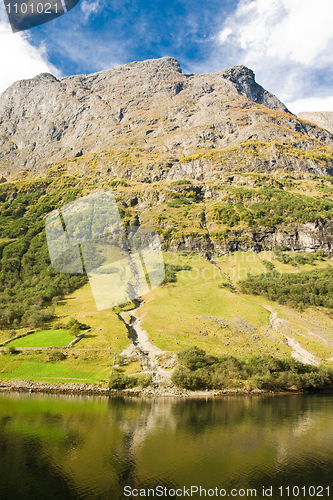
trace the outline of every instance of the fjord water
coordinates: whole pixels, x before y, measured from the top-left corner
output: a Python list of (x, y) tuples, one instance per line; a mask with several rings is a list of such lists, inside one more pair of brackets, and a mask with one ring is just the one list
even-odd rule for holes
[[(65, 500), (69, 499), (114, 500), (124, 498), (124, 486), (139, 488), (154, 488), (159, 485), (169, 488), (181, 488), (196, 485), (205, 488), (223, 488), (229, 493), (232, 488), (257, 488), (257, 497), (262, 498), (262, 488), (273, 487), (273, 498), (295, 498), (285, 490), (281, 497), (279, 487), (305, 486), (307, 490), (300, 490), (299, 498), (310, 498), (308, 486), (329, 486), (333, 493), (333, 398), (331, 394), (271, 396), (228, 396), (212, 399), (140, 398), (102, 398), (9, 393), (0, 395), (0, 461), (1, 467), (0, 500)], [(322, 497), (328, 498), (325, 489)]]

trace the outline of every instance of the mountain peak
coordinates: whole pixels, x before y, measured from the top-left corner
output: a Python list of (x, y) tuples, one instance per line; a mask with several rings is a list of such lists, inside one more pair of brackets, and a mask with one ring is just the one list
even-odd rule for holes
[(173, 57), (167, 56), (161, 58), (145, 60), (143, 61), (136, 61), (125, 65), (120, 67), (126, 68), (131, 67), (162, 69), (174, 71), (178, 73), (182, 73), (181, 65), (178, 60)]
[(237, 65), (222, 71), (223, 77), (229, 80), (235, 84), (240, 92), (245, 93), (248, 98), (252, 101), (266, 106), (272, 109), (281, 110), (290, 113), (290, 112), (287, 108), (277, 97), (266, 90), (255, 81), (255, 73), (250, 69), (243, 65)]
[[(294, 131), (309, 134), (331, 146), (333, 142), (331, 134), (315, 127), (306, 126), (286, 109), (285, 105), (256, 82), (254, 72), (241, 64), (216, 73), (184, 75), (179, 62), (173, 56), (145, 61), (138, 61), (89, 75), (74, 75), (59, 79), (52, 75), (44, 73), (34, 78), (15, 83), (0, 96), (0, 175), (7, 179), (15, 177), (23, 169), (29, 172), (42, 172), (51, 164), (61, 163), (81, 157), (80, 164), (84, 165), (87, 156), (113, 151), (115, 155), (135, 149), (135, 159), (142, 155), (153, 158), (146, 166), (153, 172), (146, 178), (155, 179), (166, 172), (158, 170), (158, 162), (169, 164), (169, 157), (178, 160), (185, 156), (198, 154), (198, 151), (223, 150), (253, 139), (263, 142), (285, 140), (295, 141)], [(121, 157), (111, 162), (110, 171), (112, 175), (123, 176), (137, 175), (130, 165), (123, 171), (118, 165), (122, 164)]]
[(56, 82), (60, 80), (53, 75), (49, 73), (42, 73), (30, 79), (23, 79), (15, 82), (2, 93), (1, 96), (9, 94), (13, 92), (19, 91), (19, 89), (28, 88), (34, 88), (39, 86)]

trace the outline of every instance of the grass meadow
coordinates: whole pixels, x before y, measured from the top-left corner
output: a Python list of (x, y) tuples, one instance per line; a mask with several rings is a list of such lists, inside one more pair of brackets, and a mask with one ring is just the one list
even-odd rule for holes
[[(268, 272), (263, 261), (269, 261), (282, 272), (298, 272), (299, 269), (277, 260), (274, 252), (264, 252), (257, 254), (250, 252), (238, 252), (223, 256), (216, 256), (213, 263), (193, 253), (164, 253), (165, 263), (191, 266), (191, 270), (177, 271), (177, 281), (157, 287), (144, 297), (144, 301), (137, 314), (141, 318), (143, 327), (147, 332), (151, 343), (164, 350), (178, 352), (186, 347), (195, 345), (211, 354), (229, 354), (243, 359), (253, 354), (283, 357), (291, 355), (292, 349), (288, 346), (285, 336), (291, 336), (319, 360), (331, 364), (333, 335), (333, 313), (323, 308), (310, 307), (301, 312), (259, 296), (245, 295), (237, 291), (238, 282), (246, 278), (247, 273), (256, 274)], [(123, 349), (130, 345), (125, 326), (116, 313), (121, 309), (97, 311), (90, 285), (86, 284), (80, 289), (71, 294), (55, 306), (57, 318), (49, 323), (49, 330), (45, 329), (18, 340), (12, 341), (0, 355), (0, 378), (38, 380), (49, 382), (74, 382), (107, 384), (114, 362)], [(43, 350), (38, 351), (38, 347), (64, 347), (74, 338), (65, 330), (55, 330), (52, 325), (59, 321), (66, 324), (71, 317), (90, 326), (93, 330), (71, 349)], [(135, 374), (142, 368), (137, 360), (122, 368), (124, 374)], [(270, 323), (270, 313), (266, 306), (271, 307), (281, 321), (277, 332)], [(16, 354), (9, 353), (9, 346), (32, 348)], [(314, 263), (318, 268), (330, 266), (329, 258)], [(63, 353), (63, 359), (55, 359), (53, 354), (56, 350)], [(315, 267), (305, 264), (300, 270), (309, 270)], [(236, 291), (230, 287), (230, 279)], [(7, 334), (3, 330), (2, 339)]]
[(14, 340), (6, 345), (7, 348), (13, 346), (18, 347), (66, 347), (72, 340), (73, 342), (74, 337), (70, 335), (68, 330), (43, 330), (26, 336), (19, 339)]

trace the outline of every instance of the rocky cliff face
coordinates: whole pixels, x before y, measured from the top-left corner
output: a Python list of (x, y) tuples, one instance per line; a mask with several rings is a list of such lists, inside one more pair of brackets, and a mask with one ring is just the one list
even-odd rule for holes
[(321, 112), (302, 112), (298, 114), (298, 117), (302, 119), (303, 120), (307, 120), (317, 125), (318, 126), (327, 130), (331, 133), (333, 134), (333, 112), (323, 111)]
[[(132, 63), (95, 74), (74, 76), (58, 79), (49, 74), (42, 74), (32, 79), (16, 82), (0, 96), (0, 174), (9, 180), (25, 172), (42, 173), (48, 165), (63, 163), (81, 157), (80, 168), (87, 169), (92, 160), (89, 155), (99, 155), (98, 160), (109, 176), (125, 177), (150, 182), (162, 179), (180, 178), (185, 175), (199, 179), (216, 177), (224, 170), (253, 170), (270, 171), (279, 169), (330, 175), (333, 171), (333, 160), (319, 161), (309, 157), (299, 158), (278, 149), (276, 143), (299, 148), (302, 152), (333, 148), (333, 135), (328, 131), (306, 122), (291, 114), (279, 100), (255, 82), (254, 73), (244, 66), (238, 66), (212, 74), (200, 75), (183, 75), (178, 60), (167, 58)], [(262, 155), (244, 149), (242, 145), (250, 140), (269, 145)], [(218, 161), (209, 154), (218, 150), (222, 155)], [(191, 158), (187, 162), (182, 159), (200, 152), (199, 160)], [(115, 152), (130, 158), (125, 165)]]
[(166, 246), (170, 251), (192, 252), (197, 252), (205, 255), (209, 258), (213, 258), (216, 253), (222, 255), (235, 251), (258, 252), (272, 250), (276, 248), (286, 247), (288, 251), (313, 253), (318, 250), (322, 250), (326, 253), (332, 254), (333, 248), (333, 224), (329, 221), (319, 226), (311, 223), (305, 224), (299, 224), (286, 228), (270, 230), (264, 228), (260, 231), (236, 230), (230, 233), (225, 241), (219, 241), (211, 237), (207, 234), (201, 237), (185, 237), (181, 240), (173, 241)]
[[(289, 250), (297, 252), (314, 252), (320, 249), (330, 254), (333, 249), (333, 224), (330, 220), (326, 222), (319, 224), (314, 223), (298, 224), (288, 227), (271, 230), (264, 229), (255, 232), (243, 231), (236, 232), (229, 237), (228, 248), (232, 251), (254, 251), (271, 250), (277, 247), (287, 247)], [(219, 249), (219, 244), (214, 246)]]

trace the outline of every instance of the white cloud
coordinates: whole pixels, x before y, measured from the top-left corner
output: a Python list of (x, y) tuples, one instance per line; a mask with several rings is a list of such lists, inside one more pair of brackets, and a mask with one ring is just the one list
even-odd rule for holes
[(81, 10), (84, 16), (85, 20), (86, 20), (92, 15), (97, 13), (101, 8), (101, 0), (91, 1), (87, 0), (83, 0), (81, 4)]
[(31, 78), (43, 72), (49, 72), (57, 76), (61, 76), (59, 72), (53, 65), (48, 62), (45, 47), (41, 46), (37, 48), (30, 43), (30, 36), (28, 32), (12, 33), (8, 22), (5, 17), (6, 13), (1, 8), (0, 13), (0, 94), (13, 83), (18, 80)]
[(284, 59), (289, 59), (302, 64), (310, 64), (327, 46), (333, 39), (332, 21), (333, 17), (333, 4), (332, 0), (290, 0), (241, 0), (235, 12), (226, 22), (224, 27), (219, 36), (220, 43), (224, 43), (231, 34), (234, 42), (247, 52), (247, 60), (254, 60), (265, 57)]
[(229, 28), (225, 28), (219, 35), (219, 40), (222, 45), (227, 39), (230, 34), (232, 34), (232, 30)]
[[(275, 93), (283, 100), (307, 104), (309, 106), (316, 101), (328, 106), (333, 110), (332, 101), (329, 95), (332, 91), (332, 83), (323, 82), (321, 88), (319, 73), (327, 67), (331, 73), (333, 65), (333, 31), (332, 27), (333, 11), (333, 0), (327, 0), (254, 0), (240, 0), (234, 13), (224, 21), (218, 39), (220, 46), (224, 48), (225, 53), (232, 53), (232, 64), (245, 64), (254, 70), (264, 86)], [(310, 101), (305, 101), (306, 96), (311, 97)]]
[(333, 96), (326, 98), (310, 98), (300, 99), (290, 103), (286, 103), (287, 107), (292, 113), (296, 114), (303, 111), (333, 111)]

